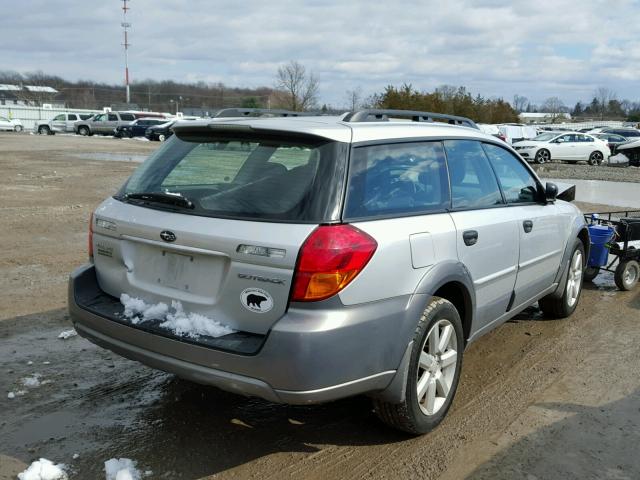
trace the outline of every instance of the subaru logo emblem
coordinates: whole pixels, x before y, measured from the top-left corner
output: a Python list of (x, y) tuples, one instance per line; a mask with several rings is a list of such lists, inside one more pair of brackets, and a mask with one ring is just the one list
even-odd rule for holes
[(176, 236), (173, 232), (166, 230), (165, 230), (160, 233), (160, 238), (166, 242), (173, 242), (176, 240)]

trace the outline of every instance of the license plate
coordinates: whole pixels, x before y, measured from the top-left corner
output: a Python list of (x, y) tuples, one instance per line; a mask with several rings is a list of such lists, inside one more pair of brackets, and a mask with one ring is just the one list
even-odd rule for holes
[(190, 277), (189, 273), (192, 271), (194, 259), (192, 255), (178, 253), (167, 251), (161, 251), (165, 261), (165, 273), (162, 278), (158, 279), (160, 283), (168, 287), (174, 288), (187, 291), (190, 289), (188, 281)]

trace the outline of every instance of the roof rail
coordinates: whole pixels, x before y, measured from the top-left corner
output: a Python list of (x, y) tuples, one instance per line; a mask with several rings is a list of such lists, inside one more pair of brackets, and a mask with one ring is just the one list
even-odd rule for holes
[(214, 118), (225, 117), (262, 117), (266, 116), (277, 117), (295, 117), (308, 115), (303, 112), (298, 112), (280, 109), (243, 108), (224, 108), (215, 113)]
[(390, 117), (401, 117), (409, 118), (414, 122), (433, 122), (437, 120), (446, 120), (449, 124), (469, 127), (478, 129), (477, 125), (471, 119), (464, 117), (437, 113), (405, 110), (381, 109), (366, 109), (348, 113), (344, 116), (343, 121), (348, 122), (365, 122), (388, 121)]

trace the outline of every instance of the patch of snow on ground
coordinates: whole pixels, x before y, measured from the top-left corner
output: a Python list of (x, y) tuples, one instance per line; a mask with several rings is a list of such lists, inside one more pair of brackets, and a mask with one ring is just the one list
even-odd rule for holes
[(12, 391), (8, 393), (7, 396), (8, 399), (14, 399), (15, 397), (15, 393)]
[(201, 335), (205, 335), (213, 337), (218, 337), (233, 333), (235, 330), (203, 315), (194, 312), (186, 313), (180, 301), (172, 301), (170, 309), (165, 303), (148, 304), (143, 300), (122, 293), (120, 300), (124, 308), (124, 316), (134, 324), (142, 323), (152, 320), (159, 320), (163, 322), (158, 325), (162, 328), (169, 330), (178, 335), (196, 338)]
[(70, 330), (64, 331), (59, 334), (57, 338), (65, 340), (69, 338), (77, 335), (77, 333), (74, 328)]
[(105, 462), (105, 466), (106, 480), (141, 480), (141, 476), (136, 467), (136, 463), (130, 459), (126, 458), (113, 458)]
[(61, 464), (56, 464), (44, 458), (40, 458), (39, 460), (35, 461), (23, 472), (17, 475), (19, 480), (67, 480), (68, 476), (64, 470), (65, 465)]
[(23, 378), (22, 380), (22, 384), (26, 387), (31, 388), (35, 388), (41, 386), (42, 383), (40, 379), (42, 374), (36, 373), (32, 375), (33, 376)]

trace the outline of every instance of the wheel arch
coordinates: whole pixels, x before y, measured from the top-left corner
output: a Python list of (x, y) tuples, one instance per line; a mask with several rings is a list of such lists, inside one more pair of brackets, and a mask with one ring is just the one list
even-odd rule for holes
[[(476, 302), (472, 279), (469, 272), (462, 263), (455, 261), (447, 261), (434, 266), (425, 273), (412, 297), (410, 302), (409, 311), (422, 313), (426, 309), (433, 297), (441, 297), (451, 302), (458, 311), (462, 322), (465, 348), (472, 333), (476, 307)], [(402, 403), (405, 398), (405, 388), (413, 342), (403, 334), (401, 337), (407, 341), (405, 352), (392, 380), (384, 390), (370, 393), (371, 396), (390, 403)], [(415, 321), (405, 333), (410, 334), (412, 338), (420, 316), (416, 316)]]
[(416, 293), (427, 294), (430, 302), (433, 296), (444, 298), (451, 302), (459, 312), (463, 326), (465, 346), (469, 338), (473, 329), (473, 321), (475, 317), (476, 305), (475, 292), (471, 276), (467, 268), (461, 263), (457, 261), (450, 261), (437, 264), (425, 274), (416, 290)]

